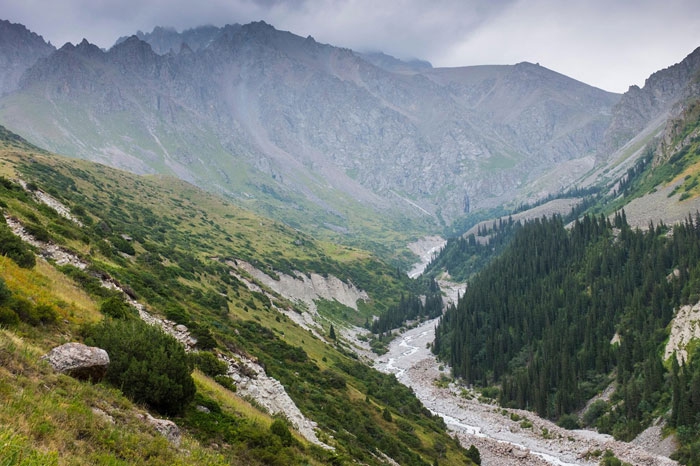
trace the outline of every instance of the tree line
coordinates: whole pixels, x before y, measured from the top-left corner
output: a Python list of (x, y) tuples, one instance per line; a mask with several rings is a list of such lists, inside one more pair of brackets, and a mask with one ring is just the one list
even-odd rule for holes
[[(617, 390), (611, 401), (601, 405), (585, 421), (619, 438), (630, 439), (669, 407), (669, 401), (696, 400), (697, 405), (685, 401), (683, 423), (696, 425), (700, 411), (700, 384), (692, 385), (691, 364), (670, 376), (662, 358), (668, 325), (677, 306), (700, 300), (700, 215), (671, 229), (663, 225), (650, 225), (646, 231), (630, 228), (623, 211), (611, 219), (601, 216), (585, 216), (567, 228), (561, 217), (530, 221), (517, 231), (506, 250), (473, 278), (465, 295), (447, 311), (437, 328), (434, 351), (453, 368), (454, 375), (469, 384), (499, 387), (502, 405), (534, 410), (543, 417), (566, 420), (588, 400), (612, 381), (617, 382)], [(684, 382), (674, 382), (679, 388), (672, 393), (670, 380), (679, 380), (685, 372)]]

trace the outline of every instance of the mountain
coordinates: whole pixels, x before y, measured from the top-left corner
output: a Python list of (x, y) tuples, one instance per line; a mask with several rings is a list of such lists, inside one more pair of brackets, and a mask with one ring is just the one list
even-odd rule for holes
[[(695, 427), (700, 391), (700, 354), (697, 350), (699, 317), (691, 312), (698, 308), (698, 272), (700, 187), (700, 48), (680, 63), (652, 75), (641, 90), (633, 86), (613, 109), (613, 119), (601, 151), (615, 142), (617, 133), (624, 145), (602, 158), (607, 160), (595, 171), (599, 185), (493, 221), (483, 221), (461, 238), (451, 239), (426, 270), (436, 278), (446, 275), (469, 280), (469, 286), (456, 307), (448, 309), (437, 328), (434, 349), (466, 383), (498, 387), (501, 404), (533, 410), (571, 428), (583, 425), (631, 441), (653, 423), (664, 422), (680, 446), (672, 456), (683, 464), (697, 463), (700, 440)], [(552, 204), (561, 201), (564, 210)]]
[[(440, 464), (472, 464), (466, 451), (446, 433), (444, 421), (424, 408), (410, 389), (366, 364), (366, 350), (348, 336), (362, 330), (352, 326), (381, 315), (401, 297), (424, 293), (426, 284), (406, 278), (367, 252), (318, 241), (285, 225), (257, 216), (175, 178), (138, 176), (82, 160), (62, 158), (38, 149), (0, 126), (0, 156), (3, 161), (0, 182), (0, 398), (0, 461), (4, 464), (58, 464), (57, 457), (74, 464), (112, 463), (158, 465), (291, 464), (401, 464), (425, 466), (440, 458)], [(96, 384), (55, 373), (40, 357), (66, 341), (87, 343), (107, 349), (111, 363), (104, 381)]]
[[(468, 210), (507, 202), (517, 195), (538, 196), (527, 189), (528, 183), (550, 171), (553, 163), (583, 159), (586, 171), (609, 122), (610, 110), (619, 98), (528, 62), (511, 66), (424, 70), (407, 73), (380, 68), (349, 50), (318, 43), (260, 22), (203, 30), (207, 40), (176, 49), (175, 44), (190, 41), (194, 34), (161, 30), (142, 36), (155, 44), (168, 35), (160, 49), (176, 50), (159, 56), (149, 44), (134, 36), (103, 52), (87, 42), (65, 46), (24, 74), (20, 90), (2, 99), (0, 121), (40, 146), (137, 172), (173, 174), (301, 229), (339, 232), (347, 237), (363, 234), (370, 224), (388, 224), (395, 232), (408, 228), (416, 232), (452, 219)], [(541, 190), (559, 190), (560, 180)]]
[[(196, 51), (204, 49), (207, 47), (223, 33), (224, 29), (218, 28), (214, 26), (201, 26), (194, 28), (179, 32), (173, 28), (155, 27), (151, 33), (145, 33), (138, 31), (135, 36), (150, 45), (153, 51), (159, 55), (164, 55), (170, 53), (177, 54), (185, 43), (189, 49)], [(115, 43), (116, 46), (129, 39), (129, 36), (119, 37)], [(232, 28), (241, 27), (237, 24), (233, 24)]]
[(680, 222), (700, 208), (697, 186), (697, 167), (698, 103), (700, 96), (700, 47), (679, 63), (650, 75), (643, 88), (632, 87), (614, 108), (614, 117), (599, 154), (599, 165), (581, 180), (580, 186), (599, 186), (618, 197), (614, 203), (615, 208), (625, 208), (630, 225), (646, 228), (649, 222), (673, 224)]
[(50, 44), (45, 42), (42, 37), (28, 30), (23, 25), (11, 23), (5, 20), (0, 20), (0, 96), (4, 95), (17, 89), (19, 81), (23, 73), (40, 59), (46, 57), (56, 49)]
[(692, 81), (697, 79), (697, 75), (700, 68), (700, 48), (697, 48), (681, 62), (662, 70), (656, 72), (647, 78), (643, 87), (631, 86), (614, 107), (612, 120), (610, 126), (606, 132), (602, 155), (612, 155), (614, 151), (640, 133), (649, 125), (663, 125), (674, 105), (683, 98), (687, 87)]
[(362, 59), (374, 65), (387, 71), (398, 73), (408, 73), (410, 74), (426, 70), (432, 68), (432, 65), (426, 61), (417, 59), (405, 61), (380, 52), (365, 52), (356, 54), (362, 58)]

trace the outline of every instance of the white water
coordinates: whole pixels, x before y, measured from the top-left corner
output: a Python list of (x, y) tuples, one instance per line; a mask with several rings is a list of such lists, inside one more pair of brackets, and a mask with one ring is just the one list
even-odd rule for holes
[[(427, 346), (434, 338), (436, 319), (409, 330), (392, 342), (387, 353), (375, 361), (375, 367), (382, 372), (395, 374), (398, 380), (413, 389), (417, 396), (432, 413), (441, 416), (451, 431), (457, 434), (465, 447), (475, 443), (480, 450), (484, 466), (508, 464), (516, 464), (530, 466), (592, 466), (598, 464), (599, 458), (585, 459), (585, 453), (597, 450), (612, 449), (618, 457), (633, 464), (658, 465), (672, 465), (676, 463), (664, 457), (653, 456), (630, 444), (615, 441), (609, 436), (587, 431), (570, 431), (564, 430), (532, 413), (516, 410), (509, 410), (507, 415), (503, 415), (497, 406), (462, 397), (457, 387), (441, 388), (433, 383), (443, 375), (449, 375), (449, 369), (440, 371), (438, 362)], [(532, 422), (533, 428), (522, 428), (519, 423), (525, 418)], [(521, 418), (517, 421), (511, 420), (510, 412), (517, 413)]]
[[(468, 436), (495, 441), (504, 445), (523, 451), (527, 451), (553, 465), (560, 466), (576, 466), (589, 463), (573, 463), (568, 459), (559, 458), (554, 452), (538, 448), (530, 442), (514, 441), (509, 431), (500, 436), (483, 427), (484, 424), (494, 424), (493, 405), (484, 405), (488, 414), (486, 419), (475, 419), (474, 412), (469, 413), (459, 406), (462, 400), (446, 389), (442, 396), (437, 396), (433, 379), (439, 377), (438, 363), (425, 344), (434, 340), (434, 330), (437, 320), (432, 320), (408, 331), (390, 345), (389, 352), (376, 362), (376, 367), (381, 371), (395, 374), (398, 380), (412, 388), (418, 397), (431, 412), (442, 417), (450, 430)], [(432, 371), (425, 367), (426, 363), (433, 367)]]

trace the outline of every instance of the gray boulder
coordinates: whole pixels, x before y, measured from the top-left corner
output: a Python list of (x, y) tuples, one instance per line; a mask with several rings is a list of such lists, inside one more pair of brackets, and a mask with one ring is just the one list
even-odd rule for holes
[(58, 372), (66, 374), (78, 379), (85, 380), (100, 381), (105, 375), (110, 362), (108, 353), (104, 350), (100, 348), (87, 346), (80, 343), (67, 343), (53, 349), (41, 358), (48, 361), (54, 369)]
[(179, 427), (172, 421), (163, 419), (155, 418), (146, 412), (145, 414), (140, 415), (141, 419), (155, 428), (155, 430), (165, 437), (172, 445), (179, 447), (181, 442), (181, 433)]

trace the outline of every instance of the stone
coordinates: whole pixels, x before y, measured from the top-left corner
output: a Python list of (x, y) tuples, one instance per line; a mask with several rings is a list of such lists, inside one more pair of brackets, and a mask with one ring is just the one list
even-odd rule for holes
[(56, 371), (81, 380), (90, 380), (94, 382), (101, 380), (106, 374), (110, 361), (108, 353), (103, 349), (73, 342), (62, 345), (53, 349), (41, 358), (47, 361)]
[(165, 437), (172, 445), (179, 447), (181, 442), (181, 432), (178, 426), (172, 421), (163, 419), (155, 418), (146, 412), (145, 414), (140, 415), (140, 418), (155, 428), (155, 430)]

